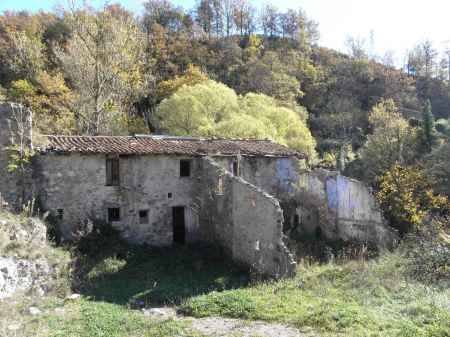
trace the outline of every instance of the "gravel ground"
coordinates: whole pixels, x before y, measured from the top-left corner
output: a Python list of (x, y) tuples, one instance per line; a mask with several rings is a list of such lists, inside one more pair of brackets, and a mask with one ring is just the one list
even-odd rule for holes
[(143, 310), (145, 315), (154, 319), (165, 320), (170, 319), (185, 320), (191, 323), (193, 329), (207, 336), (216, 337), (303, 337), (318, 337), (320, 336), (307, 329), (301, 331), (295, 328), (280, 324), (274, 324), (258, 321), (248, 321), (237, 319), (230, 319), (217, 317), (197, 318), (178, 316), (174, 308), (152, 308)]

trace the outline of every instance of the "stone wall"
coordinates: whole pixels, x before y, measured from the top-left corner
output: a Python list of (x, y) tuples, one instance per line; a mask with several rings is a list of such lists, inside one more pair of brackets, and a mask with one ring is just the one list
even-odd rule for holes
[(202, 177), (199, 181), (200, 200), (200, 231), (203, 239), (222, 246), (232, 258), (245, 266), (250, 267), (259, 273), (272, 277), (292, 276), (295, 272), (295, 261), (284, 243), (283, 224), (283, 213), (277, 199), (271, 196), (259, 188), (239, 177), (234, 176), (213, 160), (205, 157), (202, 162)]
[(240, 156), (231, 156), (227, 157), (215, 156), (214, 160), (228, 171), (233, 173), (233, 162), (238, 162), (239, 170), (239, 176), (254, 185), (259, 187), (268, 193), (274, 196), (280, 196), (293, 191), (292, 186), (298, 182), (299, 177), (298, 173), (301, 165), (301, 161), (294, 157), (285, 158), (275, 157), (262, 157)]
[[(197, 209), (194, 203), (194, 192), (196, 168), (197, 161), (192, 157), (192, 177), (180, 177), (179, 170), (179, 161), (187, 157), (169, 156), (120, 156), (120, 186), (106, 186), (106, 155), (61, 154), (49, 153), (36, 158), (35, 167), (40, 199), (45, 209), (53, 211), (55, 215), (58, 209), (63, 210), (62, 232), (64, 237), (69, 238), (79, 225), (88, 219), (93, 219), (97, 218), (107, 220), (107, 208), (120, 208), (121, 220), (112, 224), (119, 229), (128, 241), (139, 244), (144, 243), (155, 246), (172, 245), (172, 207), (181, 206), (186, 208), (186, 223), (189, 228), (198, 229)], [(139, 211), (148, 211), (148, 222), (142, 223), (139, 218)], [(196, 233), (188, 232), (188, 240), (195, 241)]]
[(301, 173), (295, 197), (289, 197), (295, 204), (295, 213), (291, 213), (289, 219), (294, 228), (297, 224), (301, 233), (309, 235), (323, 235), (326, 239), (350, 241), (369, 242), (381, 247), (387, 247), (392, 246), (397, 238), (395, 231), (386, 224), (376, 200), (367, 186), (359, 181), (351, 179), (334, 172), (320, 169)]
[(7, 147), (20, 142), (18, 126), (18, 121), (23, 127), (23, 139), (25, 148), (31, 146), (31, 137), (32, 139), (31, 126), (32, 120), (30, 111), (24, 109), (19, 105), (11, 103), (0, 103), (0, 193), (2, 198), (11, 206), (16, 208), (21, 206), (25, 202), (32, 197), (32, 192), (31, 173), (29, 172), (23, 176), (16, 173), (12, 173), (8, 172), (9, 156), (7, 151)]

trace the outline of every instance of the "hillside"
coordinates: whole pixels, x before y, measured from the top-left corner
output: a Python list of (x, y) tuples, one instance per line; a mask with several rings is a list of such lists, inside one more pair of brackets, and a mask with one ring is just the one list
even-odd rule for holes
[[(192, 8), (177, 7), (171, 0), (144, 0), (141, 12), (131, 12), (118, 2), (95, 8), (85, 1), (69, 1), (66, 6), (47, 12), (6, 11), (0, 14), (0, 116), (0, 177), (2, 193), (14, 196), (14, 213), (0, 197), (0, 337), (348, 337), (450, 337), (450, 71), (447, 59), (441, 60), (431, 40), (418, 41), (404, 56), (404, 64), (396, 66), (391, 58), (375, 55), (363, 41), (350, 37), (346, 54), (319, 45), (320, 26), (300, 8), (280, 10), (268, 2), (257, 11), (253, 0), (198, 0)], [(228, 259), (219, 247), (180, 245), (200, 237), (200, 227), (214, 246), (226, 242), (225, 248), (246, 257), (247, 271)], [(284, 263), (293, 279), (267, 280), (256, 268), (270, 266), (276, 279)], [(245, 152), (237, 143), (257, 144), (266, 150)], [(66, 148), (50, 145), (49, 140), (71, 138)], [(130, 246), (120, 238), (118, 225), (124, 237), (150, 246)], [(389, 245), (376, 229), (389, 227)], [(210, 145), (219, 138), (223, 144), (208, 152), (203, 142)], [(267, 188), (245, 181), (249, 178), (267, 183)], [(207, 158), (216, 153), (222, 169)], [(307, 180), (299, 175), (315, 171), (320, 173)], [(156, 151), (137, 151), (143, 143)], [(380, 244), (368, 242), (368, 231)], [(356, 235), (342, 238), (346, 228)], [(303, 185), (318, 193), (306, 194)], [(173, 243), (169, 249), (152, 247)], [(281, 193), (276, 199), (266, 192)], [(278, 155), (271, 147), (283, 149)], [(194, 152), (190, 139), (199, 149)], [(18, 204), (29, 197), (29, 204)]]

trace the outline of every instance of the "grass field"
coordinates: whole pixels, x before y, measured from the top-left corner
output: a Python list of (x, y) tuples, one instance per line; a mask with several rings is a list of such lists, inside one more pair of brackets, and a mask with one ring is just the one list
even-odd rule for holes
[(406, 263), (400, 253), (387, 253), (372, 262), (351, 261), (340, 264), (333, 263), (321, 265), (300, 266), (295, 279), (264, 283), (238, 289), (221, 292), (215, 292), (188, 299), (182, 306), (182, 310), (187, 314), (199, 317), (213, 316), (236, 317), (254, 320), (261, 320), (286, 323), (300, 328), (310, 326), (325, 336), (358, 336), (441, 337), (450, 336), (450, 289), (448, 284), (425, 284), (416, 282), (408, 278), (405, 268)]
[[(428, 284), (409, 279), (405, 260), (400, 251), (382, 254), (379, 258), (367, 262), (358, 260), (306, 265), (300, 263), (297, 276), (293, 279), (270, 282), (252, 283), (244, 272), (237, 269), (217, 251), (209, 248), (181, 247), (165, 249), (131, 248), (121, 244), (110, 248), (100, 247), (97, 255), (80, 257), (74, 271), (77, 276), (73, 281), (77, 292), (81, 293), (81, 299), (74, 301), (61, 299), (55, 296), (42, 299), (18, 298), (6, 303), (0, 303), (0, 336), (109, 337), (199, 337), (198, 333), (192, 330), (188, 321), (175, 321), (157, 322), (143, 315), (139, 308), (163, 305), (177, 306), (183, 313), (197, 317), (218, 316), (283, 323), (303, 329), (309, 327), (322, 336), (450, 337), (450, 286), (444, 282)], [(31, 306), (39, 308), (42, 314), (36, 316), (30, 315), (29, 310)], [(13, 334), (6, 334), (10, 325), (19, 324)]]

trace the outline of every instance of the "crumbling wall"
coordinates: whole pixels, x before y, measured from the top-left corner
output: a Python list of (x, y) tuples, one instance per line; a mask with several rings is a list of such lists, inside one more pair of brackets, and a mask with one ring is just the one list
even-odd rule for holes
[(235, 177), (221, 166), (209, 158), (204, 158), (202, 162), (202, 176), (199, 180), (200, 224), (200, 231), (203, 239), (212, 243), (221, 245), (233, 259), (261, 274), (276, 278), (287, 276), (292, 276), (295, 272), (295, 261), (284, 243), (283, 224), (283, 213), (279, 204), (278, 200), (240, 177)]
[(381, 247), (391, 247), (397, 238), (395, 231), (386, 224), (381, 211), (374, 197), (368, 187), (360, 181), (348, 178), (337, 173), (320, 169), (300, 174), (295, 197), (288, 197), (295, 203), (294, 212), (290, 214), (290, 222), (302, 232), (311, 235), (323, 235), (326, 239), (333, 240), (368, 242)]
[[(143, 156), (120, 156), (120, 186), (106, 186), (106, 155), (98, 154), (67, 154), (47, 153), (37, 157), (35, 161), (35, 173), (41, 202), (45, 209), (52, 211), (56, 215), (58, 209), (63, 211), (63, 218), (60, 222), (63, 238), (71, 238), (73, 233), (85, 222), (89, 219), (102, 219), (107, 220), (107, 208), (120, 208), (120, 221), (112, 222), (113, 226), (120, 230), (124, 238), (131, 243), (140, 244), (148, 244), (154, 246), (166, 246), (172, 244), (173, 229), (172, 224), (172, 207), (179, 206), (184, 206), (186, 211), (186, 225), (190, 228), (197, 228), (197, 219), (193, 188), (195, 184), (196, 161), (192, 157), (192, 177), (180, 177), (179, 170), (179, 161), (186, 157), (170, 156)], [(148, 221), (141, 223), (139, 217), (140, 210), (148, 212)], [(195, 241), (195, 233), (188, 232), (187, 241)]]
[(240, 177), (254, 185), (259, 187), (271, 195), (278, 197), (287, 193), (293, 192), (293, 187), (299, 178), (298, 172), (302, 164), (300, 160), (295, 157), (269, 157), (242, 156), (213, 156), (214, 161), (230, 172), (233, 172), (233, 163), (238, 163)]
[[(22, 176), (16, 172), (12, 173), (8, 171), (9, 159), (7, 148), (14, 144), (20, 143), (20, 134), (22, 133), (22, 139), (25, 147), (31, 146), (32, 130), (31, 126), (32, 122), (30, 111), (17, 104), (9, 103), (0, 103), (0, 195), (1, 193), (0, 204), (4, 200), (13, 208), (19, 207), (32, 197), (32, 191), (31, 172), (27, 172), (27, 174)], [(19, 128), (21, 125), (21, 131)]]

